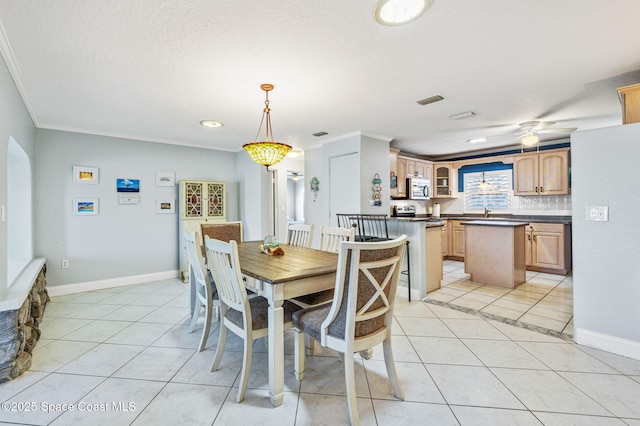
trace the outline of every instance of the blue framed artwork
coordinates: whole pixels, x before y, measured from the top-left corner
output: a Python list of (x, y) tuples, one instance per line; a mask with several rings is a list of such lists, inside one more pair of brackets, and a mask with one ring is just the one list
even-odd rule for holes
[(117, 192), (140, 192), (140, 183), (139, 179), (129, 179), (125, 178), (123, 179), (117, 179)]

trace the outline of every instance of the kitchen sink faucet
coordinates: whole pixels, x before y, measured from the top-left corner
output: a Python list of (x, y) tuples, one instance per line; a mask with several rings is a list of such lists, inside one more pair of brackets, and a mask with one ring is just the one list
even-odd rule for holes
[(484, 210), (484, 216), (486, 219), (491, 211), (492, 210), (490, 210), (485, 207)]

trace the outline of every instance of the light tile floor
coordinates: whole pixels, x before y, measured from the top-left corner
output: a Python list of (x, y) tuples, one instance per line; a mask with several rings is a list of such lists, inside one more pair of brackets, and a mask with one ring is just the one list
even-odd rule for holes
[(527, 271), (526, 276), (527, 281), (513, 289), (487, 285), (471, 281), (464, 271), (464, 262), (445, 260), (443, 268), (443, 278), (440, 289), (428, 294), (424, 301), (503, 322), (569, 340), (573, 337), (573, 277), (546, 273)]
[[(208, 372), (217, 341), (217, 321), (204, 352), (197, 352), (200, 328), (188, 335), (188, 288), (177, 279), (53, 298), (46, 311), (41, 338), (35, 351), (31, 369), (17, 380), (0, 385), (1, 424), (104, 425), (335, 425), (348, 424), (343, 368), (337, 357), (327, 352), (308, 359), (304, 380), (298, 383), (293, 374), (293, 331), (286, 331), (285, 397), (283, 405), (273, 409), (269, 403), (266, 346), (263, 340), (256, 341), (247, 397), (242, 403), (235, 403), (241, 360), (241, 341), (230, 335), (227, 349), (218, 372)], [(397, 367), (406, 401), (395, 400), (386, 375), (381, 348), (376, 348), (371, 360), (357, 359), (357, 390), (361, 424), (366, 425), (640, 425), (640, 362), (578, 345), (565, 340), (420, 301), (409, 303), (403, 297), (396, 303), (393, 344)]]

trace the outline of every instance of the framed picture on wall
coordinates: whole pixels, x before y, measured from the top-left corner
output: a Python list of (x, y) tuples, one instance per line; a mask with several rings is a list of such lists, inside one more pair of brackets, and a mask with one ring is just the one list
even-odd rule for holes
[(174, 214), (175, 212), (175, 199), (156, 199), (156, 214)]
[(157, 170), (156, 175), (156, 186), (175, 186), (175, 173), (173, 172), (158, 172)]
[(80, 216), (93, 216), (98, 215), (99, 211), (99, 200), (95, 198), (74, 198), (73, 201), (73, 215)]
[(117, 192), (125, 192), (129, 193), (134, 192), (140, 192), (140, 180), (138, 179), (118, 178), (116, 184), (117, 188)]
[(78, 166), (73, 166), (73, 183), (82, 184), (99, 184), (99, 169), (94, 167)]

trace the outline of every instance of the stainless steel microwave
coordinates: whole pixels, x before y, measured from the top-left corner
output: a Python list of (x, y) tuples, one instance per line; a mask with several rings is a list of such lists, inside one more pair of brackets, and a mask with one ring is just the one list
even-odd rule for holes
[(408, 198), (414, 200), (427, 200), (431, 198), (431, 181), (427, 179), (421, 178), (416, 178), (412, 177), (407, 179), (406, 185)]

